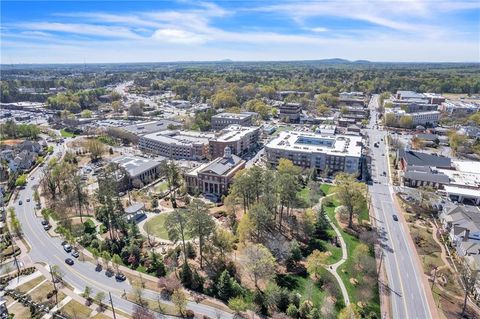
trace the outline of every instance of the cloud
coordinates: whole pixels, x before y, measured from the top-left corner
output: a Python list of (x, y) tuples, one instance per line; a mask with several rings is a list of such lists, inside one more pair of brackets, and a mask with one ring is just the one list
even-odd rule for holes
[(36, 23), (22, 23), (15, 26), (35, 31), (46, 31), (68, 33), (85, 35), (96, 36), (119, 38), (140, 39), (141, 37), (127, 28), (119, 26), (112, 26), (89, 24), (63, 23), (41, 22)]
[(327, 28), (323, 27), (315, 27), (313, 28), (307, 29), (313, 32), (318, 33), (327, 32), (328, 30)]
[(151, 37), (157, 40), (162, 40), (168, 42), (184, 44), (193, 44), (204, 43), (206, 40), (206, 38), (199, 34), (197, 34), (180, 29), (167, 28), (165, 29), (157, 29)]

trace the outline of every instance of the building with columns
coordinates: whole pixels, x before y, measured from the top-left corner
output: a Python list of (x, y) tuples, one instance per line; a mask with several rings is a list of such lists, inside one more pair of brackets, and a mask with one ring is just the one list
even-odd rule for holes
[(185, 180), (187, 187), (187, 191), (192, 194), (202, 194), (216, 201), (220, 200), (222, 195), (226, 195), (236, 173), (245, 167), (246, 161), (231, 153), (232, 152), (229, 146), (225, 147), (223, 156), (219, 157), (212, 161), (199, 166), (191, 171), (185, 174)]

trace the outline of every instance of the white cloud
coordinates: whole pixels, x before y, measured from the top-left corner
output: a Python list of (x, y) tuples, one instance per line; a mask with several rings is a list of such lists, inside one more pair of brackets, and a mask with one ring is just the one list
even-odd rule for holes
[(174, 43), (189, 44), (196, 44), (203, 43), (207, 40), (201, 35), (190, 32), (180, 29), (167, 28), (165, 29), (159, 29), (155, 31), (152, 37), (157, 40), (161, 40)]
[(307, 29), (313, 32), (320, 33), (329, 31), (328, 30), (328, 29), (324, 27), (315, 27), (313, 28)]
[(133, 32), (129, 29), (124, 27), (116, 26), (112, 26), (89, 24), (61, 23), (43, 22), (39, 22), (37, 23), (25, 23), (19, 24), (16, 26), (36, 31), (43, 31), (60, 32), (76, 34), (120, 38), (139, 39), (141, 37)]

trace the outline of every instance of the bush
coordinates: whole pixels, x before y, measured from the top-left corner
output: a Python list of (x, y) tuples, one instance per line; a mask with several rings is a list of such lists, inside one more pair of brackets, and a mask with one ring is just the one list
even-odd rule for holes
[(83, 223), (84, 228), (84, 232), (88, 234), (95, 234), (96, 232), (96, 228), (94, 222), (90, 219), (89, 219)]
[(290, 304), (287, 309), (286, 313), (289, 317), (294, 318), (298, 318), (299, 314), (298, 308), (293, 304)]

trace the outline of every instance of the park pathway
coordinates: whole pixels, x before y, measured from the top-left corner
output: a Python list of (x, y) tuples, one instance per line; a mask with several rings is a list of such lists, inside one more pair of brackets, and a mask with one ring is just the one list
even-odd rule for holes
[[(340, 231), (327, 215), (326, 216), (327, 220), (335, 232), (340, 242), (341, 247), (342, 251), (342, 259), (335, 263), (330, 265), (326, 265), (325, 267), (336, 279), (340, 287), (344, 300), (345, 306), (348, 306), (350, 303), (348, 292), (344, 283), (336, 270), (346, 261), (348, 257), (348, 253), (347, 249), (346, 244)], [(313, 208), (315, 210), (320, 209), (324, 198), (328, 196), (332, 196), (335, 194), (330, 194), (321, 198), (319, 201)]]

